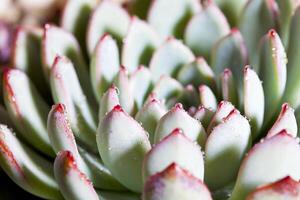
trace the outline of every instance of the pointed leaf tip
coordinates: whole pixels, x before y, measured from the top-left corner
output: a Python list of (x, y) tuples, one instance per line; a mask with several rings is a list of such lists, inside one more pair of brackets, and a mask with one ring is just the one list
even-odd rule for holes
[(286, 177), (281, 179), (273, 183), (258, 187), (252, 192), (248, 195), (247, 200), (258, 200), (267, 198), (272, 199), (283, 199), (296, 200), (300, 198), (300, 183), (289, 176)]
[[(183, 169), (175, 163), (172, 163), (165, 169), (161, 172), (154, 175), (149, 178), (145, 185), (143, 195), (143, 199), (148, 200), (164, 200), (168, 199), (177, 200), (188, 200), (193, 199), (212, 200), (210, 193), (208, 189), (200, 179), (195, 178), (192, 174), (187, 171)], [(173, 192), (168, 192), (171, 190)]]

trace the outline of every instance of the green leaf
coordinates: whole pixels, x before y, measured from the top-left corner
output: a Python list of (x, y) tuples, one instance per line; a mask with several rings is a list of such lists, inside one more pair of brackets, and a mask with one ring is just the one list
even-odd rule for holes
[(243, 9), (248, 1), (246, 0), (215, 0), (215, 1), (218, 6), (222, 11), (225, 15), (231, 26), (232, 27), (233, 27), (237, 26), (239, 21), (240, 21), (240, 17), (242, 14)]
[(298, 170), (300, 167), (300, 147), (298, 141), (287, 133), (284, 129), (283, 131), (276, 135), (268, 139), (263, 140), (252, 148), (244, 159), (242, 163), (240, 168), (235, 186), (230, 200), (236, 200), (245, 199), (248, 194), (252, 191), (259, 186), (274, 182), (286, 176), (290, 176), (298, 181), (300, 177), (300, 171)]
[(145, 186), (142, 199), (147, 200), (189, 200), (194, 199), (209, 200), (213, 200), (208, 189), (203, 182), (192, 175), (187, 171), (181, 168), (175, 162), (169, 166), (163, 171), (154, 175), (148, 179)]
[(91, 106), (83, 92), (84, 91), (80, 84), (73, 65), (70, 60), (65, 57), (60, 57), (58, 56), (55, 60), (54, 64), (51, 70), (50, 79), (52, 95), (54, 99), (55, 103), (61, 103), (65, 105), (67, 111), (67, 115), (70, 121), (71, 126), (77, 139), (78, 139), (91, 150), (96, 151), (96, 144), (95, 137), (97, 125), (96, 124), (96, 116), (91, 107)]
[(19, 27), (16, 32), (15, 35), (12, 52), (12, 66), (25, 72), (28, 76), (33, 82), (36, 86), (40, 93), (45, 97), (49, 97), (48, 83), (43, 75), (43, 68), (41, 50), (43, 30), (39, 28), (25, 27)]
[(237, 88), (235, 82), (235, 80), (232, 73), (230, 69), (226, 68), (221, 75), (221, 84), (222, 98), (223, 100), (231, 102), (233, 105), (238, 106), (238, 99)]
[(64, 7), (60, 21), (61, 27), (70, 32), (76, 37), (82, 49), (84, 54), (86, 55), (87, 51), (86, 40), (86, 36), (89, 19), (94, 5), (93, 0), (77, 0), (75, 1), (67, 1), (65, 6)]
[(127, 8), (131, 15), (135, 16), (139, 16), (138, 17), (145, 20), (147, 17), (148, 11), (150, 8), (153, 1), (151, 0), (133, 0), (126, 2), (126, 4)]
[(134, 110), (134, 97), (132, 85), (128, 76), (128, 72), (126, 68), (122, 67), (121, 67), (113, 82), (118, 89), (119, 93), (119, 98), (120, 104), (128, 114), (133, 114)]
[(287, 59), (284, 48), (278, 35), (275, 30), (271, 29), (268, 33), (262, 40), (262, 44), (260, 50), (260, 65), (259, 63), (261, 80), (263, 81), (263, 85), (265, 96), (265, 119), (264, 123), (267, 124), (272, 120), (272, 116), (276, 113), (282, 97), (284, 92), (287, 78), (287, 69), (286, 65), (287, 63)]
[(159, 100), (153, 97), (152, 100), (150, 100), (144, 104), (142, 108), (138, 111), (135, 117), (135, 118), (138, 122), (142, 124), (143, 128), (147, 131), (149, 135), (149, 139), (151, 144), (154, 144), (154, 135), (156, 127), (159, 121), (163, 115), (167, 112), (164, 104)]
[(143, 21), (135, 17), (133, 17), (126, 36), (123, 41), (122, 56), (122, 64), (127, 68), (130, 73), (136, 70), (140, 65), (144, 65), (148, 66), (153, 53), (160, 44), (161, 40), (160, 38), (150, 25)]
[(214, 128), (216, 126), (221, 123), (226, 116), (228, 116), (231, 111), (234, 110), (234, 106), (229, 102), (225, 101), (221, 101), (218, 105), (218, 106), (214, 114), (214, 115), (211, 120), (209, 125), (208, 126), (207, 131), (208, 135)]
[(123, 111), (122, 107), (117, 104), (103, 119), (99, 126), (97, 137), (98, 150), (104, 163), (110, 170), (113, 176), (129, 189), (136, 192), (140, 192), (143, 186), (142, 181), (142, 164), (145, 154), (150, 150), (151, 146), (147, 136), (147, 134), (140, 124)]
[(281, 179), (277, 181), (270, 184), (261, 186), (255, 189), (252, 193), (248, 195), (247, 200), (271, 199), (284, 199), (295, 200), (300, 198), (300, 183), (289, 176), (286, 177)]
[(87, 44), (87, 48), (90, 55), (91, 55), (99, 39), (106, 33), (108, 33), (114, 37), (120, 45), (127, 32), (130, 22), (130, 17), (127, 12), (116, 3), (109, 1), (102, 1), (99, 5), (94, 11), (89, 21), (86, 40)]
[(79, 45), (76, 39), (72, 34), (61, 28), (57, 27), (53, 25), (46, 24), (44, 28), (44, 32), (42, 44), (42, 56), (45, 73), (47, 78), (49, 78), (50, 72), (56, 57), (59, 56), (65, 56), (72, 61), (73, 65), (74, 63), (74, 68), (81, 84), (87, 96), (91, 101), (92, 103), (96, 105), (92, 91), (92, 89), (88, 71), (88, 67), (85, 62)]
[(285, 129), (290, 134), (294, 137), (297, 137), (297, 129), (298, 131), (297, 123), (294, 112), (293, 108), (289, 107), (290, 106), (286, 103), (285, 102), (282, 106), (281, 111), (277, 119), (271, 128), (268, 132), (266, 138), (269, 138), (277, 134), (282, 130)]
[(51, 163), (47, 160), (19, 141), (16, 137), (14, 133), (4, 125), (0, 125), (0, 163), (1, 167), (5, 172), (15, 183), (28, 192), (45, 199), (57, 199), (62, 200), (63, 198), (60, 193), (60, 189), (56, 182), (54, 178), (53, 171), (53, 167)]
[(199, 106), (195, 113), (193, 115), (194, 118), (201, 122), (201, 123), (205, 129), (206, 130), (214, 115), (215, 114), (213, 110), (206, 108), (203, 106)]
[(200, 122), (190, 116), (183, 108), (182, 104), (178, 103), (161, 118), (156, 128), (154, 139), (154, 142), (157, 143), (161, 141), (164, 138), (176, 128), (180, 128), (186, 135), (189, 138), (193, 141), (197, 141), (203, 148), (206, 140), (206, 135), (205, 131)]
[(254, 139), (258, 136), (260, 130), (263, 124), (264, 117), (265, 103), (265, 99), (263, 87), (261, 82), (258, 76), (254, 70), (249, 67), (251, 66), (246, 66), (244, 69), (244, 92), (243, 96), (244, 100), (244, 110), (245, 116), (249, 119), (251, 126), (251, 131), (253, 140)]
[(275, 0), (269, 1), (271, 0), (252, 0), (248, 1), (241, 13), (239, 23), (239, 27), (244, 38), (248, 51), (251, 65), (256, 66), (257, 64), (257, 56), (260, 54), (257, 54), (257, 49), (261, 38), (270, 28), (275, 28), (278, 22), (278, 16), (279, 16), (277, 4)]
[(168, 76), (164, 76), (164, 74), (156, 83), (150, 95), (150, 98), (153, 94), (155, 95), (157, 99), (166, 101), (166, 103), (167, 107), (171, 106), (175, 103), (182, 93), (183, 92), (183, 88), (181, 84), (179, 82), (172, 78)]
[(235, 109), (225, 118), (222, 123), (215, 127), (210, 134), (207, 140), (205, 148), (205, 181), (212, 190), (220, 189), (228, 184), (236, 178), (241, 161), (249, 146), (251, 142), (251, 132), (249, 122)]
[(179, 39), (183, 37), (184, 30), (188, 22), (193, 15), (199, 11), (200, 11), (201, 7), (200, 3), (196, 0), (157, 0), (152, 2), (152, 4), (149, 10), (148, 17), (147, 16), (148, 21), (160, 35), (164, 38), (172, 35)]
[(184, 85), (192, 84), (196, 87), (197, 87), (201, 84), (203, 84), (207, 85), (212, 88), (215, 88), (215, 79), (214, 81), (215, 76), (214, 73), (211, 68), (203, 57), (199, 57), (194, 60), (194, 61), (183, 66), (178, 73), (177, 77), (178, 81)]
[(284, 101), (288, 102), (292, 107), (297, 108), (299, 107), (300, 103), (300, 92), (299, 94), (300, 86), (300, 80), (298, 75), (300, 72), (300, 59), (299, 55), (300, 51), (300, 42), (298, 39), (298, 37), (300, 33), (300, 27), (299, 23), (300, 17), (300, 7), (298, 7), (295, 12), (291, 22), (290, 31), (289, 44), (287, 52), (288, 56), (287, 73), (287, 79), (286, 90), (284, 96)]
[(192, 62), (195, 58), (193, 54), (188, 47), (187, 47), (180, 41), (173, 38), (168, 38), (156, 51), (151, 59), (150, 64), (150, 70), (153, 76), (153, 78), (156, 82), (163, 75), (176, 76), (181, 67), (186, 64)]
[(184, 169), (189, 171), (192, 175), (201, 180), (203, 180), (204, 176), (204, 162), (200, 146), (196, 144), (191, 140), (186, 137), (181, 129), (176, 128), (166, 137), (161, 141), (154, 146), (145, 157), (143, 165), (143, 169), (144, 181), (148, 180), (149, 177), (163, 170), (171, 164), (175, 163)]
[(93, 187), (92, 183), (90, 181), (83, 172), (78, 169), (77, 164), (71, 152), (69, 151), (61, 151), (57, 156), (54, 163), (54, 172), (56, 180), (65, 199), (68, 200), (81, 200), (86, 198), (92, 200), (99, 200), (98, 196), (96, 192)]
[(285, 47), (289, 47), (288, 46), (290, 31), (292, 17), (297, 7), (300, 5), (298, 1), (290, 0), (280, 1), (282, 0), (276, 0), (280, 13), (279, 17), (280, 27), (280, 36), (282, 40)]
[(94, 93), (98, 100), (100, 99), (103, 94), (110, 86), (114, 78), (117, 74), (119, 70), (120, 63), (119, 58), (119, 52), (116, 41), (109, 35), (105, 33), (102, 37), (97, 44), (91, 58), (90, 75), (93, 89)]
[(104, 93), (104, 94), (101, 99), (100, 104), (99, 116), (99, 120), (97, 121), (101, 122), (105, 115), (112, 110), (115, 106), (120, 104), (118, 95), (119, 93), (119, 91), (117, 87), (113, 85)]
[(30, 144), (40, 151), (50, 156), (54, 156), (54, 152), (53, 152), (47, 132), (46, 124), (47, 122), (47, 114), (50, 109), (47, 104), (42, 98), (34, 86), (24, 72), (17, 69), (6, 69), (3, 75), (3, 89), (5, 105), (10, 117), (19, 131), (21, 136)]
[(204, 58), (210, 59), (210, 55), (213, 45), (221, 38), (226, 35), (230, 32), (230, 28), (228, 22), (223, 14), (215, 4), (211, 1), (206, 1), (203, 6), (203, 9), (194, 16), (192, 18), (189, 22), (186, 28), (184, 35), (184, 41), (191, 49), (196, 55), (200, 55), (206, 57)]
[(124, 192), (119, 192), (103, 191), (97, 191), (98, 195), (99, 196), (101, 200), (140, 200), (140, 195), (134, 193)]
[[(235, 79), (238, 91), (238, 99), (242, 101), (242, 94), (243, 70), (244, 66), (248, 63), (248, 57), (247, 52), (242, 35), (240, 33), (238, 29), (232, 29), (230, 33), (217, 42), (212, 51), (212, 60), (211, 64), (212, 68), (216, 75), (220, 74), (225, 70), (223, 69), (229, 68), (232, 72), (233, 76)], [(217, 79), (217, 86), (220, 91), (220, 80)], [(239, 102), (239, 105), (242, 105), (242, 102)]]
[(145, 66), (141, 66), (131, 75), (130, 80), (131, 84), (136, 105), (139, 110), (142, 106), (147, 97), (153, 86), (153, 82), (151, 73), (149, 69), (144, 67)]
[(213, 92), (208, 86), (204, 85), (200, 85), (199, 88), (200, 104), (201, 105), (209, 109), (216, 110), (217, 106), (217, 100)]

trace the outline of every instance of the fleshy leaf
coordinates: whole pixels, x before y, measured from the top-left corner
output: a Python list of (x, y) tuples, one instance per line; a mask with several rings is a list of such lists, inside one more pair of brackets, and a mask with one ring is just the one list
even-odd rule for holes
[(79, 200), (86, 199), (95, 200), (99, 200), (97, 193), (94, 189), (92, 184), (85, 174), (78, 169), (77, 164), (74, 157), (70, 151), (61, 151), (57, 156), (54, 163), (54, 171), (56, 180), (65, 199), (68, 200)]
[(160, 35), (165, 38), (172, 35), (178, 38), (182, 38), (183, 36), (184, 30), (189, 20), (193, 15), (201, 10), (200, 3), (196, 0), (157, 0), (152, 2), (147, 18), (149, 22)]
[(221, 101), (218, 105), (218, 106), (214, 115), (211, 120), (210, 124), (208, 125), (207, 132), (208, 134), (212, 131), (214, 127), (221, 123), (225, 117), (229, 115), (229, 114), (234, 108), (234, 106), (229, 102), (225, 101)]
[(247, 65), (244, 69), (244, 96), (243, 94), (244, 102), (244, 111), (245, 115), (250, 121), (251, 126), (252, 138), (255, 139), (258, 135), (259, 131), (262, 126), (264, 118), (264, 107), (265, 101), (264, 92), (261, 81), (255, 71), (248, 66)]
[(263, 39), (261, 47), (260, 58), (260, 75), (263, 82), (264, 91), (265, 95), (265, 123), (268, 123), (271, 119), (272, 115), (277, 112), (277, 108), (280, 102), (284, 92), (287, 78), (287, 69), (286, 65), (287, 63), (287, 59), (284, 48), (278, 35), (275, 30), (271, 29), (268, 33)]
[(291, 26), (289, 40), (289, 44), (287, 52), (288, 56), (287, 73), (287, 81), (285, 94), (283, 95), (284, 101), (288, 102), (291, 106), (295, 108), (295, 109), (299, 107), (300, 103), (300, 80), (298, 75), (300, 72), (300, 66), (299, 68), (300, 60), (299, 54), (300, 52), (300, 42), (298, 39), (298, 37), (300, 33), (300, 28), (299, 24), (300, 18), (300, 7), (298, 7), (295, 12), (291, 22)]
[(155, 143), (154, 142), (154, 135), (156, 127), (159, 121), (163, 115), (167, 112), (165, 107), (162, 101), (158, 100), (155, 98), (153, 98), (153, 99), (146, 103), (144, 105), (139, 111), (136, 115), (135, 118), (138, 122), (142, 124), (143, 128), (149, 133), (149, 139), (151, 144)]
[(127, 113), (132, 114), (134, 111), (134, 97), (132, 85), (128, 76), (128, 72), (126, 68), (122, 67), (121, 67), (119, 71), (114, 80), (114, 83), (117, 88), (118, 88), (119, 94), (119, 98), (120, 104)]
[(85, 151), (81, 150), (79, 154), (77, 146), (69, 121), (68, 120), (65, 106), (62, 104), (58, 104), (53, 106), (48, 116), (48, 132), (51, 143), (56, 153), (63, 151), (70, 151), (72, 154), (75, 161), (79, 170), (86, 174), (89, 179), (94, 183), (95, 187), (103, 189), (117, 190), (124, 189), (112, 176), (108, 169), (106, 169), (100, 159), (93, 155)]
[(240, 17), (242, 13), (244, 7), (248, 1), (246, 0), (224, 0), (215, 0), (216, 3), (225, 15), (227, 19), (232, 27), (237, 26), (239, 21), (240, 21)]
[(175, 163), (184, 169), (189, 171), (194, 176), (203, 181), (204, 175), (204, 163), (202, 154), (200, 146), (199, 146), (185, 136), (181, 129), (176, 128), (166, 137), (152, 148), (146, 156), (144, 160), (143, 166), (144, 182), (151, 176), (163, 170), (171, 164)]
[(214, 73), (203, 57), (197, 57), (196, 60), (183, 66), (178, 73), (177, 77), (178, 81), (182, 83), (183, 85), (192, 84), (196, 87), (197, 87), (201, 84), (205, 84), (213, 88), (215, 87), (214, 77)]
[(159, 80), (159, 78), (163, 75), (176, 76), (181, 67), (186, 64), (192, 62), (195, 58), (193, 54), (189, 48), (185, 46), (182, 42), (175, 39), (171, 37), (172, 38), (169, 38), (156, 50), (151, 59), (149, 67), (155, 81)]
[(80, 47), (76, 39), (72, 34), (61, 28), (57, 27), (53, 25), (46, 24), (44, 27), (44, 33), (42, 43), (42, 55), (44, 70), (47, 78), (48, 78), (52, 67), (56, 57), (59, 56), (65, 56), (72, 61), (73, 65), (74, 63), (74, 68), (81, 84), (87, 96), (92, 101), (94, 97), (92, 91), (91, 83), (89, 77), (88, 68), (83, 57)]
[(286, 176), (291, 176), (294, 180), (299, 180), (300, 176), (300, 147), (297, 140), (291, 136), (284, 130), (282, 132), (268, 139), (266, 139), (257, 144), (250, 150), (248, 154), (244, 159), (240, 167), (236, 183), (230, 200), (236, 200), (245, 199), (247, 195), (257, 187), (266, 184), (271, 183)]
[(47, 121), (47, 114), (50, 109), (47, 104), (42, 98), (34, 86), (24, 72), (20, 70), (14, 69), (5, 69), (3, 76), (3, 89), (5, 105), (8, 111), (10, 117), (21, 134), (24, 139), (40, 151), (51, 156), (55, 156), (51, 146), (50, 141), (48, 137), (46, 125)]
[(214, 2), (210, 0), (208, 1), (204, 1), (203, 5), (203, 9), (194, 16), (192, 18), (189, 22), (186, 28), (184, 36), (185, 43), (188, 45), (195, 54), (195, 55), (199, 55), (203, 56), (208, 59), (210, 58), (211, 49), (216, 42), (222, 37), (226, 35), (230, 32), (230, 28), (228, 23), (224, 15), (214, 3)]
[(210, 134), (207, 140), (205, 148), (205, 181), (212, 190), (220, 189), (228, 184), (235, 179), (242, 160), (251, 142), (251, 133), (250, 126), (248, 120), (243, 117), (237, 110), (233, 110), (224, 120), (224, 122), (215, 127)]
[(268, 138), (273, 136), (280, 132), (280, 131), (284, 129), (288, 131), (293, 137), (296, 137), (297, 135), (297, 122), (295, 117), (293, 108), (289, 107), (290, 106), (286, 103), (283, 103), (281, 111), (277, 119), (271, 128), (268, 132), (266, 137)]
[(230, 69), (226, 68), (221, 75), (221, 88), (223, 100), (231, 102), (232, 104), (237, 106), (238, 104), (238, 99), (237, 88), (235, 84), (235, 80), (232, 73)]
[(154, 139), (154, 142), (157, 143), (161, 141), (164, 138), (171, 132), (176, 128), (180, 128), (186, 135), (189, 138), (193, 141), (197, 141), (203, 148), (206, 140), (206, 135), (205, 131), (200, 122), (190, 116), (183, 108), (182, 104), (178, 103), (174, 106), (174, 107), (161, 118), (156, 128)]
[(121, 106), (117, 105), (103, 119), (99, 126), (97, 137), (97, 141), (99, 152), (104, 163), (111, 171), (112, 175), (129, 189), (136, 192), (140, 192), (143, 186), (142, 181), (142, 164), (145, 154), (150, 150), (151, 146), (146, 133), (139, 123), (132, 118), (126, 113), (122, 110)]
[(120, 104), (118, 95), (119, 91), (118, 88), (113, 85), (104, 93), (104, 94), (101, 99), (100, 103), (99, 118), (99, 122), (101, 122), (104, 116), (114, 108), (115, 106)]
[(246, 45), (248, 50), (250, 61), (250, 65), (257, 66), (256, 60), (257, 52), (258, 45), (261, 38), (269, 29), (274, 28), (278, 22), (278, 14), (279, 16), (277, 4), (275, 0), (253, 0), (246, 3), (245, 7), (241, 13), (239, 23), (239, 28), (245, 40)]
[(200, 104), (207, 108), (214, 110), (216, 110), (217, 106), (217, 100), (213, 92), (208, 86), (204, 85), (200, 85), (199, 88)]
[(86, 41), (86, 37), (88, 23), (92, 10), (93, 5), (93, 1), (91, 0), (79, 0), (75, 1), (67, 1), (64, 7), (60, 21), (61, 27), (70, 32), (76, 37), (80, 45), (82, 50), (86, 53), (86, 49), (87, 47), (85, 43)]
[(94, 11), (91, 17), (88, 26), (86, 42), (87, 40), (87, 47), (89, 54), (92, 54), (97, 43), (100, 38), (106, 33), (108, 33), (114, 37), (120, 43), (127, 33), (130, 22), (130, 17), (127, 12), (116, 3), (109, 1), (102, 1), (99, 5)]
[(288, 176), (284, 178), (277, 181), (273, 183), (256, 188), (247, 198), (247, 200), (262, 200), (260, 199), (268, 200), (279, 199), (292, 200), (296, 200), (300, 198), (300, 183)]
[(118, 73), (120, 64), (119, 57), (119, 52), (118, 47), (116, 42), (110, 35), (106, 34), (99, 40), (99, 41), (96, 46), (91, 60), (90, 75), (94, 93), (96, 96), (98, 100), (108, 88), (116, 75)]
[(134, 97), (137, 108), (140, 109), (153, 86), (153, 83), (151, 73), (148, 68), (144, 67), (145, 66), (141, 66), (131, 75), (130, 79)]
[(203, 106), (199, 106), (195, 113), (193, 115), (194, 118), (200, 121), (202, 125), (203, 125), (206, 130), (208, 126), (212, 119), (214, 115), (215, 114), (213, 110), (206, 108)]
[(92, 150), (96, 151), (96, 143), (95, 138), (96, 128), (95, 115), (87, 99), (79, 82), (72, 63), (65, 57), (56, 57), (55, 61), (51, 70), (50, 79), (52, 95), (56, 103), (61, 103), (66, 106), (67, 114), (69, 120), (73, 131), (75, 135), (78, 139)]
[(104, 164), (100, 157), (88, 152), (85, 150), (81, 148), (79, 148), (79, 152), (83, 160), (86, 164), (88, 167), (90, 171), (89, 175), (91, 180), (96, 188), (99, 189), (115, 191), (127, 191), (127, 188), (126, 188), (118, 181), (114, 178), (109, 170)]
[(152, 28), (151, 26), (135, 17), (133, 17), (126, 37), (124, 38), (122, 52), (122, 64), (128, 69), (130, 73), (136, 70), (140, 65), (144, 65), (148, 66), (153, 53), (160, 44), (160, 39), (156, 32)]
[(189, 200), (194, 199), (209, 200), (213, 200), (208, 189), (203, 182), (192, 175), (187, 171), (179, 167), (177, 164), (173, 163), (165, 169), (165, 170), (150, 177), (146, 183), (143, 194), (143, 200)]
[(192, 106), (196, 106), (199, 105), (200, 100), (199, 95), (196, 89), (193, 85), (188, 85), (186, 86), (185, 86), (180, 97), (178, 98), (177, 102), (179, 102), (183, 104), (185, 108), (186, 109), (187, 109)]
[[(242, 100), (241, 95), (242, 97), (242, 82), (243, 68), (248, 62), (248, 57), (246, 47), (243, 40), (242, 36), (239, 31), (240, 30), (233, 28), (229, 34), (218, 41), (214, 47), (212, 51), (212, 59), (211, 63), (212, 68), (216, 75), (221, 74), (225, 68), (229, 68), (232, 72), (233, 76), (235, 79), (237, 87), (239, 100)], [(220, 91), (220, 80), (218, 86)], [(242, 106), (242, 101), (238, 103)]]
[(156, 83), (152, 91), (152, 94), (155, 94), (157, 99), (161, 100), (165, 100), (167, 106), (173, 105), (176, 101), (178, 97), (182, 94), (183, 90), (183, 88), (181, 84), (176, 80), (168, 76), (162, 76)]
[(43, 66), (41, 56), (41, 47), (43, 31), (39, 28), (27, 27), (19, 27), (16, 31), (14, 38), (12, 53), (12, 66), (21, 70), (24, 71), (37, 87), (40, 93), (46, 96), (48, 91), (48, 86), (44, 76), (43, 75)]
[(292, 16), (293, 16), (296, 9), (300, 4), (300, 2), (299, 1), (289, 0), (284, 1), (278, 0), (276, 0), (280, 13), (279, 17), (280, 27), (280, 36), (282, 39), (283, 43), (285, 47), (289, 47), (288, 46), (290, 31)]
[(63, 199), (60, 193), (59, 188), (54, 178), (53, 171), (53, 167), (51, 163), (43, 157), (38, 154), (31, 149), (20, 142), (16, 137), (14, 133), (4, 125), (0, 125), (0, 163), (1, 167), (10, 178), (18, 185), (28, 192), (40, 197), (47, 199)]
[(100, 200), (140, 200), (140, 195), (135, 193), (123, 192), (119, 192), (103, 191), (97, 191), (98, 195), (100, 198)]

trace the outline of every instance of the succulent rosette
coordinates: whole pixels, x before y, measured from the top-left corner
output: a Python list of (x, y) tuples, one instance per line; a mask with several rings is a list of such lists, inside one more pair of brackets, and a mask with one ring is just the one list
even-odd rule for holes
[(62, 13), (60, 25), (47, 24), (43, 27), (21, 26), (15, 31), (12, 44), (11, 64), (2, 70), (2, 95), (0, 137), (0, 166), (15, 183), (33, 195), (46, 199), (89, 200), (206, 200), (214, 199), (245, 200), (259, 200), (278, 199), (295, 200), (300, 198), (300, 149), (297, 126), (300, 102), (299, 56), (300, 8), (295, 0), (238, 0), (199, 1), (195, 0), (138, 0), (127, 2), (124, 6), (110, 1), (103, 1), (97, 4), (92, 0), (67, 1)]

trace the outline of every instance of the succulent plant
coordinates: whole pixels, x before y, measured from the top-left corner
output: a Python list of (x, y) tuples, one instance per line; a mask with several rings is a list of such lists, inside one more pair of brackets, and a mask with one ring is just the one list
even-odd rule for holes
[(295, 0), (238, 0), (219, 1), (203, 0), (138, 0), (127, 2), (123, 7), (110, 1), (103, 1), (96, 6), (92, 0), (67, 1), (62, 14), (60, 25), (47, 24), (43, 27), (20, 27), (15, 31), (12, 44), (7, 47), (12, 49), (11, 64), (2, 68), (2, 101), (0, 109), (0, 166), (15, 183), (33, 195), (46, 199), (88, 200), (172, 200), (209, 199), (250, 200), (281, 199), (291, 200), (300, 198), (300, 148), (296, 121), (300, 119), (300, 85), (298, 80), (300, 47), (298, 40), (300, 28), (300, 8)]

